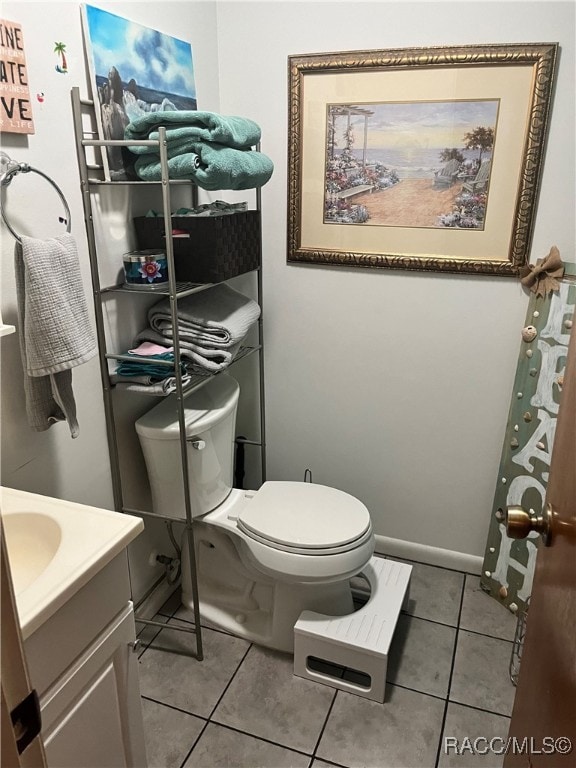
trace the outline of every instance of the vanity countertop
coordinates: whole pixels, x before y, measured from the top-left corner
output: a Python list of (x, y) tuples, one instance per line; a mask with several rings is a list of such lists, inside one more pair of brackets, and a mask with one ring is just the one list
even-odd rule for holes
[(0, 487), (0, 508), (22, 635), (25, 640), (34, 632), (124, 549), (144, 529), (144, 522), (139, 517), (13, 489)]

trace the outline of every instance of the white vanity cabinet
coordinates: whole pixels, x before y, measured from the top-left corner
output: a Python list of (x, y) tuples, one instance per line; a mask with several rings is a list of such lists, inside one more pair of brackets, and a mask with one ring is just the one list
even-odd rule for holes
[(128, 606), (111, 626), (98, 637), (85, 653), (50, 690), (41, 702), (42, 730), (48, 765), (60, 768), (137, 766), (146, 766), (146, 761), (141, 746), (143, 742), (136, 656), (131, 650), (130, 643), (134, 641), (134, 619), (132, 607)]
[(127, 556), (124, 549), (24, 642), (32, 684), (39, 694), (42, 724), (42, 736), (49, 768), (143, 768), (147, 766), (139, 689), (137, 656), (134, 652), (135, 626), (129, 586)]

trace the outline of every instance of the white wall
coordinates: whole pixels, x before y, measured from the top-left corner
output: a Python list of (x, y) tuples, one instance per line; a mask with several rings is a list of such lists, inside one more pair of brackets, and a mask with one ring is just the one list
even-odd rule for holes
[[(70, 89), (79, 85), (82, 95), (89, 95), (78, 2), (49, 2), (2, 2), (1, 17), (22, 24), (36, 131), (30, 137), (2, 134), (2, 149), (18, 162), (26, 162), (50, 176), (61, 187), (72, 212), (72, 232), (78, 244), (85, 291), (92, 312), (90, 271), (71, 114)], [(35, 433), (27, 426), (22, 385), (23, 374), (16, 334), (1, 339), (1, 389), (2, 485), (113, 509), (113, 502), (98, 358), (73, 370), (73, 383), (80, 427), (79, 437), (72, 441), (66, 423), (58, 423), (45, 432)], [(96, 6), (193, 43), (197, 95), (205, 109), (219, 111), (219, 94), (215, 4), (211, 2), (171, 3), (97, 2)], [(21, 233), (42, 238), (57, 235), (63, 230), (57, 219), (63, 212), (56, 193), (36, 174), (20, 174), (5, 193), (6, 211), (13, 228)], [(167, 541), (163, 523), (146, 520), (146, 531), (131, 546), (131, 573), (134, 596), (138, 597), (161, 572), (160, 566), (153, 570), (146, 564), (152, 547), (162, 549)], [(4, 323), (16, 324), (15, 291), (13, 265), (13, 238), (2, 225), (1, 242), (2, 307)], [(154, 405), (153, 399), (142, 397), (121, 402), (120, 441), (138, 450), (133, 427), (134, 417)], [(110, 252), (117, 260), (115, 274), (122, 267), (124, 220), (115, 221), (112, 214), (104, 228), (110, 237)], [(65, 42), (69, 74), (60, 74), (54, 69), (59, 60), (53, 52), (55, 41)], [(125, 188), (114, 190), (119, 219), (132, 216)], [(139, 454), (125, 462), (132, 469), (130, 490), (139, 485), (133, 476), (144, 471)], [(125, 330), (131, 324), (125, 317), (118, 325)], [(46, 100), (41, 104), (35, 98), (42, 91)], [(124, 312), (132, 311), (124, 302)], [(147, 493), (146, 482), (139, 484)], [(172, 553), (169, 544), (164, 551)]]
[[(312, 469), (315, 482), (330, 484), (355, 494), (370, 507), (378, 534), (479, 555), (483, 550), (527, 299), (516, 281), (496, 278), (306, 267), (286, 264), (287, 56), (292, 53), (461, 43), (556, 40), (563, 46), (534, 240), (533, 261), (556, 243), (565, 259), (573, 259), (574, 163), (574, 16), (572, 3), (338, 3), (238, 3), (212, 3), (154, 2), (94, 3), (106, 9), (192, 42), (200, 108), (253, 117), (263, 126), (263, 150), (275, 160), (276, 172), (263, 192), (268, 457), (270, 479), (301, 479), (306, 466)], [(2, 339), (2, 484), (111, 508), (112, 501), (98, 364), (95, 360), (73, 371), (81, 434), (73, 442), (64, 423), (42, 434), (29, 431), (24, 414), (21, 365), (15, 335)], [(3, 135), (2, 145), (16, 160), (34, 165), (56, 179), (69, 202), (88, 296), (90, 292), (87, 252), (68, 94), (72, 85), (86, 86), (78, 3), (3, 2), (2, 17), (20, 22), (24, 30), (31, 93), (45, 92), (44, 104), (34, 102), (35, 136)], [(19, 178), (7, 192), (7, 210), (15, 226), (27, 234), (46, 237), (59, 231), (57, 202), (33, 175)], [(2, 228), (2, 306), (5, 322), (15, 322), (12, 239)], [(137, 593), (150, 578), (143, 562), (159, 530), (148, 524), (149, 538), (141, 537), (131, 559)], [(65, 42), (70, 74), (55, 72), (54, 41)], [(141, 401), (126, 404), (124, 437), (130, 441), (134, 412), (145, 407)]]
[(218, 2), (218, 18), (221, 110), (226, 114), (244, 114), (259, 122), (263, 130), (263, 150), (276, 162), (275, 174), (263, 191), (268, 473), (270, 479), (302, 479), (305, 468), (312, 468), (314, 481), (338, 487), (361, 498), (371, 510), (377, 534), (475, 555), (483, 554), (520, 341), (528, 298), (514, 279), (286, 265), (287, 55), (300, 53), (458, 44), (559, 41), (561, 54), (531, 260), (544, 256), (555, 243), (565, 260), (574, 260), (574, 3), (320, 2)]

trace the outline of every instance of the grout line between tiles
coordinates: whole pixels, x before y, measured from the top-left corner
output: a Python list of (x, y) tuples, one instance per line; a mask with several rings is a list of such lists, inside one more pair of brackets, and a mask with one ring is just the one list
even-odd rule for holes
[(322, 762), (331, 767), (334, 766), (334, 768), (351, 768), (345, 764), (334, 762), (334, 761), (323, 758), (312, 757), (308, 768), (312, 768), (312, 766), (315, 760), (322, 760)]
[(476, 630), (468, 629), (465, 627), (461, 627), (460, 630), (467, 633), (481, 636), (502, 641), (513, 645), (514, 640), (509, 640), (496, 635), (493, 635), (482, 632)]
[[(440, 695), (427, 692), (421, 690), (396, 683), (397, 682), (392, 683), (387, 680), (386, 683), (386, 688), (390, 687), (396, 687), (416, 693), (422, 696), (430, 697), (445, 702), (446, 700), (446, 696), (440, 696)], [(354, 693), (350, 695), (355, 695)]]
[(456, 700), (448, 699), (448, 703), (452, 703), (462, 707), (485, 713), (510, 720), (511, 720), (511, 715), (507, 715), (491, 710), (464, 703)]
[[(161, 615), (169, 619), (173, 619), (187, 623), (191, 625), (191, 626), (195, 626), (195, 622), (191, 620), (186, 618), (178, 617), (175, 615), (181, 608), (185, 607), (181, 601), (174, 609), (171, 614), (166, 613), (162, 614), (162, 609), (157, 612)], [(223, 630), (216, 626), (212, 626), (206, 625), (202, 623), (202, 614), (200, 615), (201, 621), (200, 623), (201, 629), (209, 629), (230, 636), (235, 637), (239, 637), (233, 633)]]
[(194, 741), (190, 749), (186, 754), (179, 768), (184, 768), (185, 764), (207, 727), (209, 722), (206, 718), (191, 713), (174, 706), (156, 700), (150, 697), (142, 696), (142, 698), (173, 710), (187, 715), (191, 717), (195, 717), (205, 722), (204, 723), (198, 735)]
[(222, 693), (211, 711), (209, 716), (205, 724), (197, 738), (195, 740), (180, 766), (180, 768), (184, 768), (184, 766), (207, 728), (212, 716), (236, 675), (248, 653), (252, 647), (252, 643), (251, 643), (239, 662), (236, 669), (230, 678)]
[(256, 736), (255, 734), (214, 720), (210, 720), (209, 723), (216, 726), (248, 737), (280, 748), (306, 757), (311, 757), (310, 753), (301, 750), (272, 740), (268, 738), (260, 736)]
[(208, 722), (207, 718), (176, 706), (153, 698), (153, 697), (145, 695), (141, 695), (141, 698), (146, 700), (157, 704), (172, 710), (177, 711), (183, 714)]
[(435, 768), (438, 768), (441, 754), (442, 742), (447, 714), (448, 707), (456, 655), (458, 644), (459, 633), (460, 629), (459, 628), (464, 599), (466, 579), (463, 579), (461, 591), (456, 630), (454, 640), (454, 645), (448, 682), (447, 693), (445, 700), (444, 710), (439, 735), (438, 745), (435, 763), (434, 762)]
[(456, 624), (450, 624), (446, 622), (439, 621), (419, 616), (404, 610), (401, 610), (401, 614), (423, 621), (424, 621), (442, 626), (445, 626), (453, 629), (457, 628)]
[(239, 662), (236, 669), (230, 678), (222, 693), (215, 704), (210, 713), (208, 720), (211, 720), (216, 710), (229, 688), (232, 682), (236, 676), (245, 659), (253, 646), (251, 642), (246, 651)]
[[(247, 640), (249, 642), (247, 639), (226, 630), (224, 630), (214, 625), (205, 625), (201, 623), (201, 630), (208, 630), (220, 633), (225, 635), (229, 637), (235, 637), (241, 639)], [(170, 619), (188, 624), (192, 627), (195, 627), (195, 623), (188, 619), (176, 616), (175, 614), (179, 609), (178, 607)]]
[[(157, 612), (156, 616), (166, 619), (165, 623), (166, 627), (160, 627), (148, 643), (145, 644), (143, 649), (138, 655), (138, 659), (139, 661), (145, 652), (152, 644), (156, 639), (161, 631), (165, 628), (168, 627), (170, 619), (172, 619), (174, 615), (180, 606), (177, 606), (171, 614), (167, 612), (162, 614), (162, 608)], [(144, 625), (142, 630), (138, 633), (137, 637), (146, 631), (147, 627), (148, 626)], [(172, 595), (169, 599), (167, 600), (171, 599)], [(167, 601), (163, 604), (165, 605)]]
[(329, 718), (335, 703), (338, 694), (338, 690), (336, 689), (325, 718), (317, 740), (312, 753), (312, 763), (316, 757), (317, 750), (321, 741), (323, 735)]
[(200, 740), (207, 728), (209, 723), (208, 719), (204, 724), (200, 732), (194, 741), (190, 749), (186, 754), (183, 761), (180, 765), (180, 768), (183, 768)]
[(509, 640), (500, 636), (487, 633), (476, 630), (465, 628), (467, 627), (459, 627), (455, 624), (450, 624), (446, 622), (436, 620), (419, 616), (410, 612), (402, 610), (400, 614), (412, 617), (413, 618), (442, 626), (445, 626), (454, 629), (458, 628), (462, 631), (494, 639), (501, 640), (510, 644), (513, 644), (513, 640)]
[(170, 619), (174, 618), (175, 614), (182, 606), (182, 604), (179, 604), (171, 613), (167, 613), (161, 614), (160, 610), (159, 612), (161, 616), (162, 615)]
[[(176, 612), (182, 607), (178, 606), (171, 615), (158, 613), (159, 616), (166, 619), (165, 626), (157, 629), (158, 630), (151, 639), (151, 640), (146, 643), (143, 649), (138, 656), (139, 660), (145, 652), (147, 650), (151, 647), (152, 643), (157, 639), (159, 634), (165, 629), (169, 629), (174, 630), (174, 624), (170, 623), (172, 620), (190, 625), (190, 627), (195, 627), (194, 623), (186, 619), (175, 616)], [(229, 637), (239, 637), (229, 632), (220, 629), (216, 627), (206, 626), (201, 624), (202, 630), (206, 629), (223, 634)], [(165, 649), (158, 649), (161, 650), (165, 650), (165, 652), (172, 652)], [(146, 627), (144, 627), (140, 634), (145, 631)]]
[(435, 565), (421, 561), (418, 561), (407, 558), (382, 555), (386, 559), (388, 559), (399, 562), (403, 562), (420, 565), (445, 571), (461, 574), (465, 576), (467, 575), (479, 577), (480, 574), (467, 571), (463, 571), (456, 568), (450, 568), (445, 566), (441, 566)]
[[(143, 648), (141, 652), (140, 652), (137, 657), (139, 661), (145, 652), (149, 649), (152, 644), (165, 627), (159, 627), (152, 637), (147, 643), (143, 644)], [(145, 625), (140, 635), (145, 631), (147, 627)], [(139, 638), (139, 635), (136, 637)]]

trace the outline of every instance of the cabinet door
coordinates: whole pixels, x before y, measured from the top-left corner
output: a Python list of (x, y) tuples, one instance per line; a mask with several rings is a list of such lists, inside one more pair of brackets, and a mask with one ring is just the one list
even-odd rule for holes
[(146, 760), (139, 690), (137, 660), (129, 645), (135, 638), (133, 612), (131, 605), (90, 647), (72, 668), (42, 697), (41, 704), (45, 750), (49, 768), (146, 768)]

